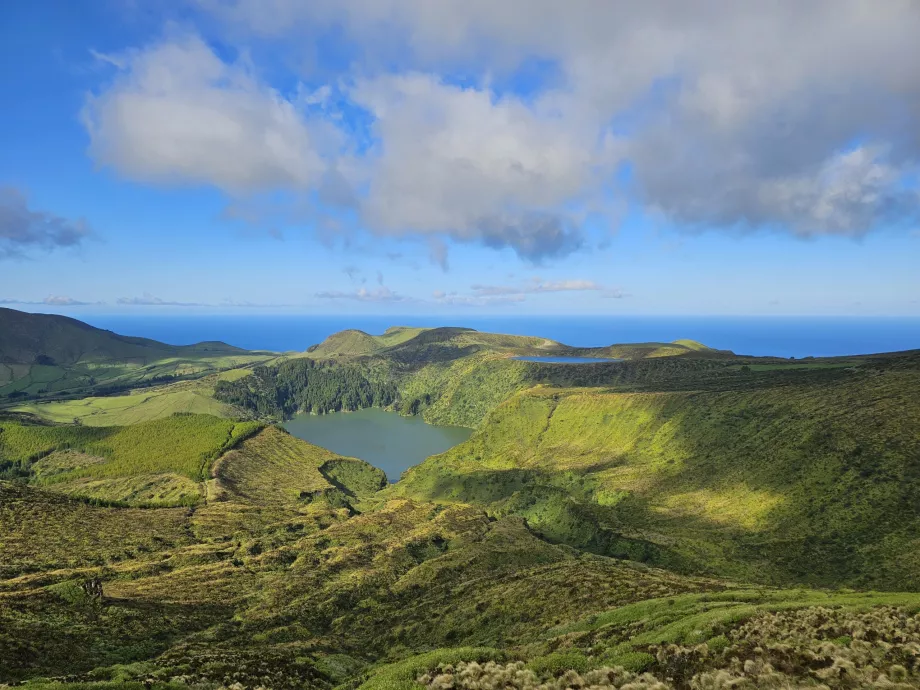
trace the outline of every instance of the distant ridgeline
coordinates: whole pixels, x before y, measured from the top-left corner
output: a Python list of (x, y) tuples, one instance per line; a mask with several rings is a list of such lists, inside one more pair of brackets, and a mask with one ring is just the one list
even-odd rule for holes
[[(392, 328), (380, 336), (345, 330), (300, 354), (251, 353), (212, 343), (180, 348), (100, 331), (73, 320), (0, 310), (0, 633), (0, 684), (30, 680), (29, 688), (289, 688), (371, 690), (558, 690), (565, 687), (642, 688), (920, 687), (920, 351), (804, 360), (744, 357), (688, 341), (573, 348), (546, 339), (482, 333), (463, 328)], [(475, 429), (469, 440), (410, 469), (392, 486), (379, 468), (300, 441), (271, 423), (299, 412), (324, 413), (372, 406)], [(624, 360), (582, 364), (521, 361), (515, 357), (586, 357)]]
[(30, 314), (0, 307), (0, 401), (77, 397), (93, 394), (102, 395), (169, 382), (194, 378), (210, 373), (268, 360), (272, 354), (251, 352), (219, 342), (207, 342), (186, 346), (173, 346), (148, 339), (118, 335), (67, 317), (45, 314)]
[[(647, 381), (673, 377), (673, 372), (714, 370), (732, 354), (710, 349), (692, 341), (619, 345), (602, 348), (573, 348), (542, 338), (482, 333), (466, 328), (415, 329), (395, 327), (378, 337), (354, 330), (334, 334), (321, 344), (309, 347), (305, 358), (287, 360), (274, 366), (254, 368), (254, 377), (217, 383), (215, 398), (267, 417), (282, 418), (298, 411), (320, 413), (373, 406), (390, 407), (408, 414), (422, 414), (429, 421), (476, 427), (486, 412), (512, 394), (534, 385), (590, 386), (611, 384), (640, 385)], [(539, 362), (519, 361), (515, 357), (549, 355), (572, 358), (589, 357), (631, 360), (565, 367)], [(675, 363), (678, 355), (692, 355), (692, 362)], [(655, 359), (654, 365), (641, 363)]]

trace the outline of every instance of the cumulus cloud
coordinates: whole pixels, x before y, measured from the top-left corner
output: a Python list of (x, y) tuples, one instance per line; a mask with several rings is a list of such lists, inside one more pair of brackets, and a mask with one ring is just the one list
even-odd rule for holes
[(609, 0), (502, 0), (310, 0), (208, 0), (194, 1), (219, 19), (239, 46), (254, 35), (290, 52), (333, 36), (352, 61), (286, 53), (286, 64), (312, 65), (279, 89), (269, 84), (246, 54), (228, 58), (195, 35), (174, 35), (144, 49), (96, 57), (116, 72), (112, 81), (87, 99), (83, 117), (95, 161), (135, 180), (212, 185), (228, 193), (234, 208), (254, 208), (254, 223), (273, 214), (243, 201), (281, 191), (295, 197), (296, 218), (329, 235), (364, 228), (379, 236), (412, 236), (429, 242), (431, 260), (448, 270), (446, 238), (511, 251), (536, 265), (588, 247), (585, 226), (598, 215), (615, 227), (624, 196), (677, 226), (690, 229), (774, 229), (801, 236), (838, 235), (855, 238), (883, 225), (911, 225), (920, 211), (920, 70), (920, 8), (910, 0), (827, 0), (750, 3)]
[(381, 286), (375, 289), (369, 290), (363, 287), (355, 291), (348, 292), (342, 291), (326, 291), (318, 292), (314, 295), (319, 299), (340, 300), (352, 300), (362, 302), (372, 302), (383, 303), (404, 302), (413, 301), (409, 298), (399, 294), (385, 286)]
[(145, 292), (141, 297), (122, 297), (117, 299), (117, 304), (129, 306), (167, 306), (188, 307), (211, 306), (204, 303), (190, 302), (184, 302), (165, 300)]
[(277, 189), (303, 189), (320, 182), (325, 170), (309, 121), (302, 110), (271, 87), (259, 81), (245, 61), (223, 62), (206, 43), (196, 36), (183, 36), (140, 50), (129, 52), (109, 60), (121, 68), (111, 85), (88, 99), (82, 116), (91, 140), (90, 153), (98, 164), (111, 167), (134, 180), (171, 183), (206, 183), (238, 194)]
[(427, 74), (384, 76), (358, 83), (351, 93), (353, 99), (372, 113), (379, 143), (368, 159), (370, 183), (362, 214), (368, 224), (385, 232), (441, 233), (465, 241), (479, 241), (497, 248), (510, 247), (524, 258), (535, 261), (572, 252), (582, 244), (576, 221), (561, 207), (581, 203), (598, 187), (594, 169), (604, 162), (604, 149), (594, 147), (595, 134), (567, 127), (567, 121), (551, 108), (534, 108), (512, 95), (499, 96), (487, 89), (460, 88)]
[(30, 209), (25, 196), (21, 191), (13, 188), (0, 188), (0, 259), (21, 256), (29, 249), (35, 248), (46, 250), (79, 245), (91, 235), (90, 228), (84, 219), (72, 220), (60, 217), (48, 212)]

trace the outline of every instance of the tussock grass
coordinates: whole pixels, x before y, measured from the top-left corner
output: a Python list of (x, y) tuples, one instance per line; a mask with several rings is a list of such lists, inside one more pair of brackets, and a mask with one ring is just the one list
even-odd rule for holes
[[(209, 478), (212, 464), (218, 457), (261, 429), (263, 425), (253, 422), (236, 422), (205, 415), (174, 415), (169, 417), (126, 427), (43, 426), (4, 422), (0, 424), (0, 469), (27, 475), (37, 462), (33, 481), (48, 487), (58, 486), (67, 493), (114, 501), (151, 500), (189, 504), (198, 500), (200, 493), (195, 484)], [(74, 454), (59, 451), (75, 451), (94, 458), (93, 462), (74, 462)]]

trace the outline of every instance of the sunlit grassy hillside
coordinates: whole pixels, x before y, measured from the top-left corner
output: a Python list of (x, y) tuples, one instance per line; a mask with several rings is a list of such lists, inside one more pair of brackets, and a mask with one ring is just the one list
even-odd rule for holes
[(76, 422), (90, 426), (114, 426), (134, 424), (170, 416), (177, 413), (204, 414), (228, 418), (240, 416), (241, 410), (213, 399), (214, 384), (219, 380), (237, 380), (252, 372), (248, 369), (233, 369), (222, 373), (211, 375), (198, 379), (133, 390), (125, 394), (99, 397), (93, 396), (70, 400), (37, 402), (11, 406), (10, 411), (28, 413), (50, 422), (66, 424)]
[(25, 424), (7, 421), (0, 422), (0, 470), (8, 477), (19, 476), (63, 492), (110, 501), (157, 501), (171, 503), (193, 503), (201, 497), (198, 483), (209, 479), (211, 466), (218, 457), (260, 429), (261, 425), (254, 422), (236, 422), (207, 415), (189, 415), (185, 414), (122, 427), (49, 426)]
[(717, 573), (763, 581), (920, 588), (920, 561), (916, 557), (920, 527), (920, 397), (916, 396), (920, 375), (915, 368), (849, 372), (823, 381), (782, 379), (778, 385), (749, 390), (620, 393), (606, 389), (534, 389), (518, 394), (492, 412), (469, 442), (411, 469), (392, 492), (421, 499), (474, 503), (498, 515), (519, 514), (549, 538), (602, 552), (691, 571)]

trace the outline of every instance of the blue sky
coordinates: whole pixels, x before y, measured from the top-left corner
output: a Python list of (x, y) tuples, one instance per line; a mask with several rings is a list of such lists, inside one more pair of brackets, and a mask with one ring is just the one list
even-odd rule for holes
[(0, 137), (0, 303), (33, 311), (140, 313), (206, 313), (751, 314), (920, 315), (920, 177), (920, 75), (912, 66), (920, 63), (920, 16), (909, 3), (781, 2), (758, 8), (700, 0), (688, 14), (673, 2), (615, 2), (360, 0), (208, 0), (155, 2), (51, 0), (41, 3), (6, 3), (0, 11)]

